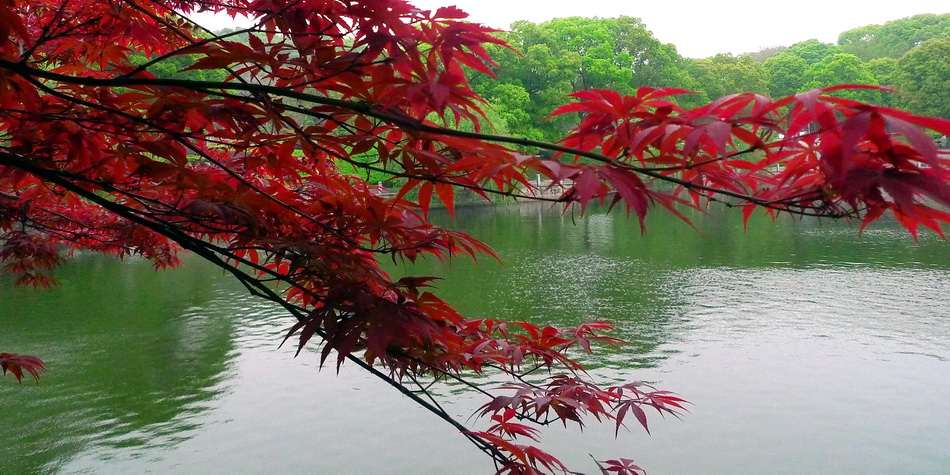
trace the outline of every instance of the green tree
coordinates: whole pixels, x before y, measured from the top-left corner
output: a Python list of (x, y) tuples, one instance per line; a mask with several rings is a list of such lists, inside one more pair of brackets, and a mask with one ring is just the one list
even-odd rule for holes
[(824, 43), (814, 39), (810, 39), (805, 41), (794, 44), (783, 51), (782, 54), (793, 54), (798, 56), (805, 60), (810, 65), (816, 64), (827, 57), (842, 52), (838, 46), (828, 43)]
[(484, 74), (477, 75), (471, 79), (472, 88), (497, 108), (500, 115), (506, 118), (508, 129), (513, 133), (535, 139), (551, 140), (563, 134), (572, 124), (568, 117), (544, 120), (573, 90), (572, 82), (581, 63), (578, 54), (552, 47), (555, 43), (551, 33), (530, 22), (517, 22), (511, 25), (511, 32), (499, 35), (517, 51), (501, 47), (489, 48), (498, 66), (496, 79)]
[(783, 52), (773, 56), (764, 62), (763, 65), (768, 74), (768, 91), (772, 97), (785, 97), (799, 92), (803, 89), (805, 81), (805, 73), (809, 67), (808, 63), (801, 57), (795, 54)]
[[(664, 44), (655, 38), (636, 17), (604, 18), (561, 18), (538, 24), (523, 21), (512, 24), (510, 32), (500, 35), (519, 53), (498, 47), (492, 50), (498, 66), (497, 81), (483, 75), (472, 79), (473, 88), (499, 109), (500, 114), (507, 115), (509, 131), (523, 136), (553, 140), (576, 123), (576, 117), (567, 116), (545, 119), (564, 99), (566, 94), (589, 89), (612, 89), (627, 94), (641, 86), (664, 87), (678, 87), (691, 90), (697, 89), (697, 84), (688, 71), (688, 61), (681, 57), (672, 45)], [(686, 106), (697, 105), (707, 99), (704, 95), (680, 100)]]
[(754, 61), (759, 62), (763, 62), (788, 48), (785, 46), (772, 46), (770, 47), (765, 47), (755, 52), (747, 53), (748, 56), (752, 57)]
[[(838, 84), (853, 84), (878, 85), (876, 78), (860, 58), (854, 55), (845, 53), (838, 53), (826, 57), (819, 62), (811, 66), (805, 73), (805, 89), (828, 87)], [(876, 103), (880, 103), (882, 99), (880, 91), (874, 90), (848, 90), (835, 94), (846, 98)]]
[(713, 57), (691, 61), (689, 70), (695, 79), (700, 91), (704, 92), (710, 99), (740, 92), (754, 92), (762, 94), (769, 94), (769, 74), (763, 65), (754, 61), (752, 57), (747, 55), (739, 56), (720, 54)]
[[(890, 57), (872, 59), (865, 64), (880, 85), (897, 88), (899, 68), (898, 60)], [(882, 93), (882, 104), (891, 107), (899, 107), (906, 108), (900, 95), (896, 93)]]
[(508, 134), (513, 126), (519, 130), (530, 129), (531, 117), (526, 111), (530, 106), (532, 99), (522, 85), (510, 83), (499, 83), (492, 89), (492, 96), (494, 100), (486, 111), (489, 123), (486, 124), (493, 133), (502, 134)]
[(839, 35), (838, 42), (843, 51), (856, 55), (866, 61), (884, 57), (899, 58), (915, 46), (931, 38), (950, 36), (950, 13), (944, 14), (923, 14), (896, 20), (881, 24), (868, 25), (845, 31)]
[(896, 85), (903, 95), (906, 105), (910, 110), (935, 116), (950, 119), (950, 37), (930, 39), (911, 50), (898, 61), (899, 70), (896, 75)]
[(880, 85), (895, 86), (896, 76), (899, 70), (899, 63), (897, 59), (886, 57), (881, 58), (877, 58), (866, 62), (866, 66), (875, 77)]
[(554, 19), (539, 26), (552, 33), (547, 38), (554, 38), (554, 50), (576, 53), (580, 57), (581, 67), (573, 81), (575, 91), (593, 88), (611, 88), (623, 93), (644, 85), (659, 87), (671, 86), (680, 87), (691, 85), (685, 70), (686, 63), (678, 54), (672, 45), (664, 45), (649, 32), (640, 19), (622, 16), (608, 19), (575, 17)]
[(827, 57), (841, 52), (837, 46), (813, 39), (797, 43), (770, 57), (763, 64), (769, 75), (768, 90), (772, 97), (783, 97), (809, 89), (807, 73), (810, 67), (820, 62)]

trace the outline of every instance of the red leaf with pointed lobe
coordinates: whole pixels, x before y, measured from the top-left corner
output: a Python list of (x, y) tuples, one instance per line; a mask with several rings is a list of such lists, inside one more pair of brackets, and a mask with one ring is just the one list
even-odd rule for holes
[(0, 353), (0, 367), (4, 375), (9, 371), (19, 383), (22, 379), (25, 373), (32, 377), (37, 383), (39, 382), (40, 374), (46, 370), (46, 366), (42, 360), (35, 356), (9, 353)]

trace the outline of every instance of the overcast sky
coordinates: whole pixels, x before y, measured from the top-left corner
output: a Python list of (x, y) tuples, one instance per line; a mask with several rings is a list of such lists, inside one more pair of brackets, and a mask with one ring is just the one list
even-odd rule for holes
[[(454, 4), (472, 15), (469, 19), (503, 30), (515, 21), (522, 20), (541, 22), (557, 17), (580, 16), (614, 17), (623, 15), (641, 18), (648, 29), (662, 42), (674, 44), (682, 56), (698, 58), (719, 53), (745, 53), (771, 46), (785, 46), (812, 38), (825, 42), (835, 43), (840, 32), (868, 24), (876, 24), (922, 13), (950, 13), (950, 0), (872, 0), (868, 1), (802, 0), (777, 2), (742, 0), (737, 1), (713, 0), (673, 0), (668, 2), (631, 0), (416, 0), (410, 2), (426, 10)], [(216, 22), (208, 27), (218, 29), (229, 25)]]

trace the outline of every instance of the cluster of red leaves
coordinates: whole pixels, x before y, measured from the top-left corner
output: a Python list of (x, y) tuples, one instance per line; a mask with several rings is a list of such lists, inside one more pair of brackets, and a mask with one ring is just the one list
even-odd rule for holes
[[(566, 189), (559, 202), (584, 205), (597, 201), (622, 204), (640, 220), (656, 205), (685, 218), (680, 207), (702, 208), (711, 199), (776, 212), (859, 218), (864, 226), (889, 211), (915, 235), (920, 224), (940, 233), (950, 199), (946, 162), (922, 128), (950, 134), (950, 122), (833, 97), (834, 87), (776, 100), (748, 93), (726, 97), (687, 111), (675, 104), (680, 90), (642, 88), (633, 97), (600, 90), (583, 91), (553, 114), (577, 114), (578, 126), (558, 145), (447, 129), (438, 125), (482, 118), (481, 101), (466, 82), (467, 70), (490, 74), (493, 64), (484, 46), (500, 43), (486, 27), (460, 21), (465, 15), (453, 7), (424, 12), (401, 0), (333, 0), (318, 2), (283, 0), (138, 0), (0, 0), (0, 258), (21, 284), (48, 285), (60, 251), (89, 250), (121, 256), (140, 255), (160, 266), (175, 265), (182, 247), (226, 269), (254, 293), (284, 306), (298, 321), (287, 337), (297, 336), (298, 352), (316, 336), (322, 342), (321, 359), (383, 365), (396, 385), (423, 377), (463, 379), (468, 372), (501, 371), (514, 381), (482, 408), (492, 424), (488, 430), (466, 432), (509, 473), (567, 469), (535, 446), (515, 444), (515, 438), (537, 439), (529, 425), (594, 417), (621, 426), (629, 413), (646, 429), (646, 408), (675, 415), (684, 402), (674, 395), (637, 384), (601, 388), (588, 381), (568, 350), (591, 351), (591, 342), (615, 344), (603, 322), (567, 329), (466, 318), (428, 290), (429, 277), (391, 279), (378, 262), (493, 254), (486, 245), (465, 234), (429, 224), (428, 210), (435, 199), (452, 211), (457, 188), (484, 195), (532, 195), (527, 173), (540, 173)], [(247, 15), (257, 21), (244, 44), (233, 35), (205, 38), (177, 13), (198, 10)], [(198, 81), (187, 75), (156, 79), (151, 66), (182, 55), (196, 60), (187, 70), (225, 70), (224, 82)], [(404, 183), (393, 197), (344, 170), (352, 167), (391, 174)], [(517, 154), (511, 146), (540, 147), (558, 152), (555, 161)], [(605, 461), (607, 472), (633, 473), (639, 470), (630, 460)], [(524, 377), (539, 368), (553, 376), (530, 384)]]
[(645, 475), (646, 471), (642, 468), (634, 463), (635, 462), (631, 459), (622, 458), (618, 460), (608, 460), (603, 463), (607, 466), (597, 462), (602, 474), (605, 475), (611, 475), (612, 473), (618, 475)]
[(10, 230), (0, 235), (0, 241), (4, 244), (0, 251), (0, 262), (5, 262), (4, 270), (18, 277), (16, 283), (18, 285), (49, 286), (55, 283), (55, 279), (45, 273), (58, 266), (61, 260), (59, 250), (40, 234), (14, 230)]
[[(757, 207), (763, 207), (771, 213), (784, 212), (807, 215), (858, 218), (864, 227), (889, 211), (916, 237), (921, 224), (944, 236), (941, 227), (950, 217), (943, 209), (950, 205), (947, 164), (950, 157), (940, 153), (923, 128), (944, 135), (950, 134), (950, 120), (911, 115), (907, 112), (836, 97), (830, 94), (845, 88), (871, 87), (851, 85), (819, 89), (776, 100), (756, 94), (729, 95), (697, 109), (683, 110), (669, 99), (687, 90), (641, 88), (635, 96), (622, 96), (614, 91), (594, 90), (576, 93), (577, 102), (561, 106), (552, 115), (579, 113), (584, 118), (563, 142), (575, 156), (593, 159), (597, 165), (577, 165), (581, 170), (558, 171), (557, 178), (574, 180), (568, 193), (582, 204), (595, 197), (615, 204), (622, 201), (643, 222), (650, 205), (659, 205), (679, 215), (675, 205), (702, 207), (708, 199), (734, 202), (745, 206), (746, 220)], [(672, 191), (657, 191), (644, 184), (644, 180), (678, 184)]]
[[(512, 455), (512, 459), (501, 471), (513, 473), (531, 473), (540, 464), (549, 469), (564, 469), (558, 459), (534, 447), (516, 444), (514, 440), (520, 437), (538, 441), (538, 431), (535, 427), (516, 422), (524, 419), (544, 426), (552, 421), (560, 421), (566, 426), (571, 421), (584, 428), (584, 417), (593, 417), (600, 422), (604, 419), (613, 421), (618, 433), (627, 414), (632, 414), (643, 429), (649, 432), (647, 415), (643, 408), (648, 407), (655, 409), (661, 415), (668, 414), (678, 417), (684, 407), (685, 400), (668, 391), (661, 391), (641, 382), (637, 382), (606, 388), (602, 388), (577, 376), (557, 375), (550, 378), (542, 385), (520, 382), (507, 383), (502, 389), (510, 391), (511, 395), (497, 396), (480, 408), (480, 416), (489, 416), (494, 423), (487, 430), (473, 434), (491, 441), (504, 451)], [(640, 469), (624, 458), (624, 462), (609, 460), (604, 472), (633, 473)]]
[(18, 382), (22, 380), (24, 372), (30, 375), (34, 380), (38, 382), (40, 373), (46, 370), (46, 367), (42, 360), (35, 356), (6, 353), (0, 353), (0, 368), (5, 376), (8, 371), (14, 376)]

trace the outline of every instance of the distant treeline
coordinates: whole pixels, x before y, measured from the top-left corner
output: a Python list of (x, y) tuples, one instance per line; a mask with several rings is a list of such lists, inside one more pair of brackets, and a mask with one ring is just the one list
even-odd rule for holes
[(519, 52), (501, 48), (493, 51), (498, 79), (476, 74), (472, 79), (473, 87), (491, 103), (497, 116), (503, 120), (495, 124), (501, 131), (532, 138), (555, 140), (571, 125), (569, 115), (550, 120), (544, 119), (570, 93), (589, 88), (607, 88), (629, 93), (640, 86), (677, 87), (698, 92), (681, 106), (693, 106), (735, 92), (754, 92), (780, 97), (815, 88), (840, 84), (866, 84), (890, 86), (902, 91), (898, 94), (867, 90), (845, 92), (847, 97), (950, 119), (950, 14), (926, 14), (893, 21), (880, 25), (870, 25), (842, 32), (836, 45), (813, 40), (738, 56), (722, 54), (702, 59), (689, 59), (678, 55), (675, 46), (659, 42), (639, 19), (629, 17), (609, 18), (562, 18), (542, 23), (518, 22), (513, 24), (510, 31), (499, 35)]

